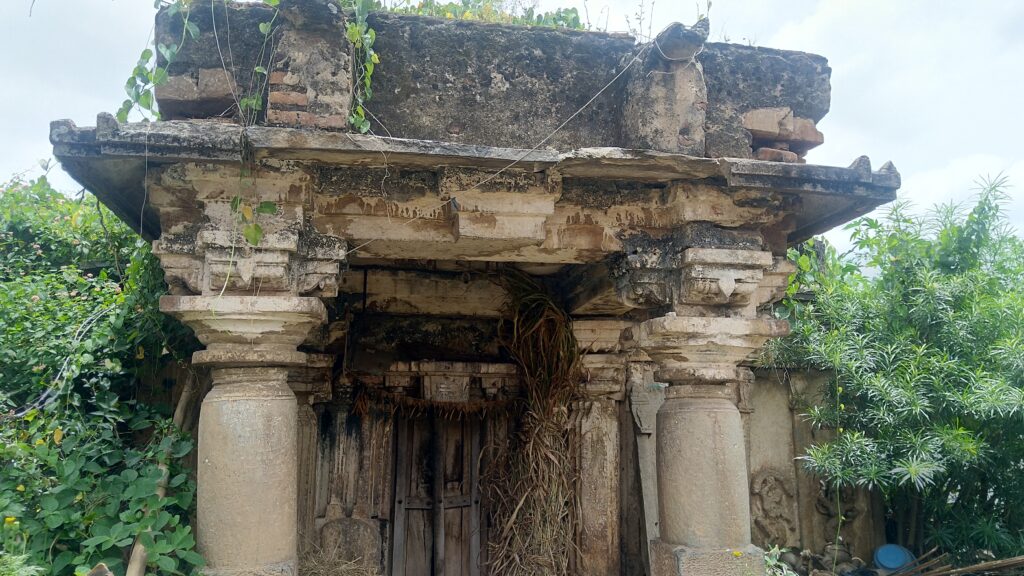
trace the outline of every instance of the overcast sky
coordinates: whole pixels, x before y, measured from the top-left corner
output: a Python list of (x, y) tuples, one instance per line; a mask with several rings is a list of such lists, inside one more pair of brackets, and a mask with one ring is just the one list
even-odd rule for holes
[[(862, 153), (871, 157), (874, 168), (891, 159), (904, 177), (900, 197), (925, 208), (937, 202), (970, 199), (977, 178), (1005, 173), (1013, 186), (1008, 211), (1017, 230), (1024, 230), (1024, 0), (715, 0), (710, 10), (712, 39), (811, 52), (828, 57), (832, 70), (832, 110), (819, 125), (827, 143), (809, 154), (810, 163), (846, 166)], [(37, 0), (29, 18), (30, 0), (0, 0), (0, 47), (5, 56), (0, 68), (3, 87), (0, 113), (0, 182), (17, 173), (38, 174), (38, 160), (51, 157), (47, 124), (53, 119), (70, 118), (80, 125), (94, 125), (97, 111), (113, 112), (124, 98), (123, 83), (152, 32), (153, 0)], [(635, 28), (639, 0), (590, 0), (586, 6), (592, 25), (627, 31), (627, 15)], [(651, 23), (654, 33), (673, 21), (692, 23), (706, 6), (689, 0), (660, 0), (646, 6), (644, 30)], [(59, 189), (75, 192), (79, 187), (57, 168), (50, 176)], [(576, 5), (584, 15), (583, 0), (541, 0), (542, 9)]]

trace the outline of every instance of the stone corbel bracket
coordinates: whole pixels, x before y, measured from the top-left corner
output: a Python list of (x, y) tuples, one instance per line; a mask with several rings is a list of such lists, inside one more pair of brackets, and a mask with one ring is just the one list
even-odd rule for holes
[(677, 303), (700, 305), (717, 305), (738, 306), (748, 304), (762, 281), (764, 270), (774, 264), (771, 252), (761, 251), (700, 248), (690, 248), (683, 252), (680, 284), (676, 298)]
[(743, 246), (735, 248), (701, 247), (684, 247), (671, 239), (621, 257), (610, 267), (619, 301), (630, 308), (652, 308), (673, 305), (742, 307), (757, 306), (778, 296), (779, 277), (787, 278), (790, 268), (785, 259), (758, 248)]

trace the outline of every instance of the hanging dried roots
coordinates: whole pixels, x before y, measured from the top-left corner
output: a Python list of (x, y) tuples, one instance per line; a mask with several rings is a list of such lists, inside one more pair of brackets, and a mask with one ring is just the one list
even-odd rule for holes
[(580, 429), (573, 406), (579, 398), (581, 378), (579, 351), (568, 314), (561, 309), (538, 283), (524, 273), (513, 271), (503, 276), (503, 283), (510, 297), (507, 316), (500, 331), (503, 344), (520, 369), (522, 388), (507, 443), (488, 447), (490, 460), (483, 476), (483, 488), (488, 498), (491, 514), (491, 526), (488, 538), (488, 562), (490, 573), (512, 576), (539, 575), (566, 575), (580, 572), (575, 565), (580, 514), (578, 495), (579, 475)]

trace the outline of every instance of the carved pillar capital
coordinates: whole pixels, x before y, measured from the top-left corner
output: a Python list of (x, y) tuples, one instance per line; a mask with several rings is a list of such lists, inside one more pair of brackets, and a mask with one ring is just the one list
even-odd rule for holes
[(665, 316), (645, 321), (639, 326), (638, 345), (657, 365), (656, 379), (674, 384), (715, 384), (744, 381), (750, 379), (749, 370), (737, 366), (770, 338), (784, 336), (789, 332), (788, 323), (782, 320), (762, 318), (708, 317), (677, 316), (674, 312)]
[(193, 363), (222, 367), (261, 366), (297, 366), (306, 364), (306, 354), (296, 350), (312, 329), (326, 321), (326, 310), (319, 298), (282, 296), (163, 296), (160, 301), (160, 311), (173, 315), (192, 328), (206, 349), (194, 353)]
[(299, 171), (259, 169), (249, 176), (241, 176), (237, 167), (179, 164), (154, 172), (150, 179), (153, 205), (160, 215), (162, 234), (154, 243), (153, 252), (160, 258), (168, 285), (174, 294), (220, 295), (246, 293), (330, 296), (337, 296), (340, 265), (346, 258), (347, 246), (344, 240), (317, 232), (306, 209), (311, 197), (309, 176)]

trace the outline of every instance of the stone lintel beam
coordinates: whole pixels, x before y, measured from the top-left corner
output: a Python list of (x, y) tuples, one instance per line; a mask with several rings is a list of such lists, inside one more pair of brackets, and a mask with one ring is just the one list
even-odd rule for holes
[(471, 384), (474, 379), (478, 381), (485, 398), (491, 399), (518, 386), (516, 365), (501, 363), (442, 361), (396, 361), (391, 364), (385, 373), (384, 382), (386, 388), (412, 389), (418, 385), (423, 398), (438, 402), (465, 402), (471, 399)]
[(478, 274), (465, 273), (412, 271), (376, 268), (350, 269), (343, 275), (339, 287), (339, 292), (347, 296), (356, 306), (369, 312), (405, 315), (461, 316), (496, 318), (500, 316), (508, 295), (497, 282)]
[(160, 303), (161, 310), (176, 317), (191, 327), (207, 349), (194, 353), (193, 364), (212, 366), (213, 389), (204, 398), (200, 414), (198, 440), (197, 545), (207, 561), (206, 573), (221, 576), (294, 576), (297, 568), (297, 448), (298, 412), (296, 398), (289, 386), (289, 369), (307, 366), (308, 356), (296, 350), (310, 330), (326, 321), (326, 310), (318, 298), (270, 296), (250, 297), (226, 296), (163, 296)]

